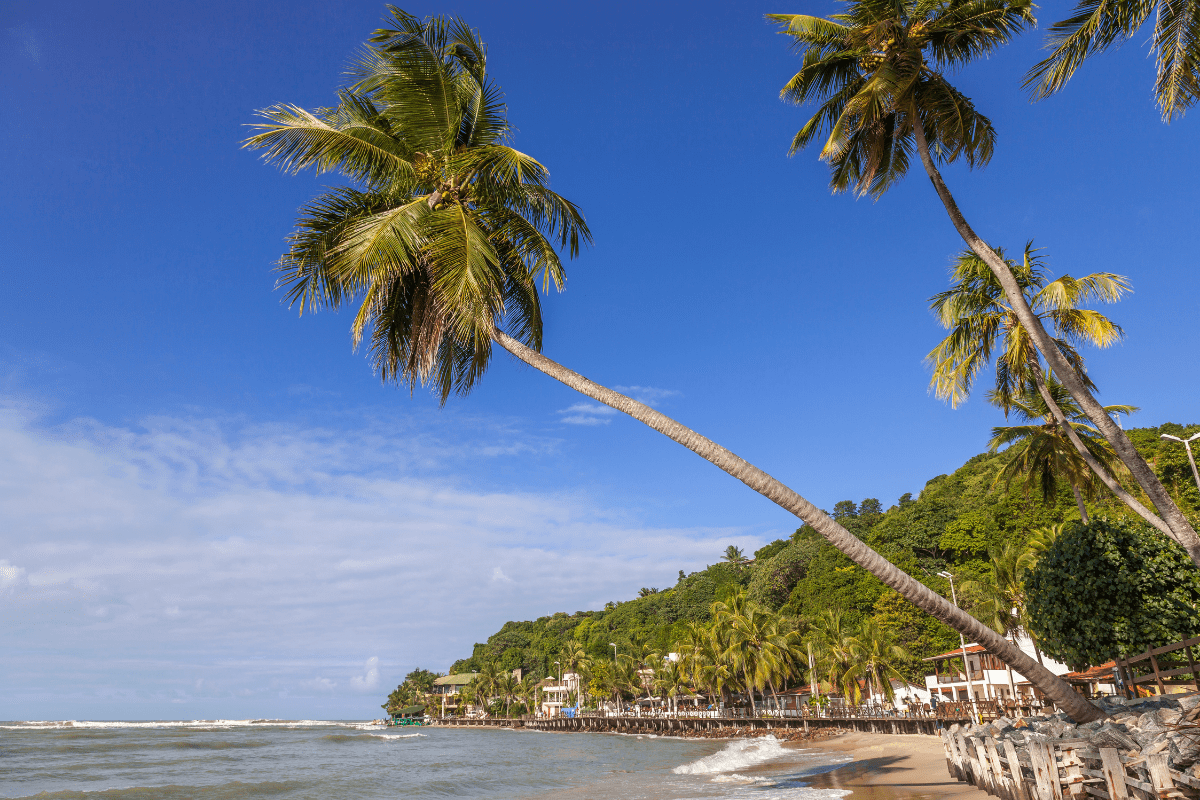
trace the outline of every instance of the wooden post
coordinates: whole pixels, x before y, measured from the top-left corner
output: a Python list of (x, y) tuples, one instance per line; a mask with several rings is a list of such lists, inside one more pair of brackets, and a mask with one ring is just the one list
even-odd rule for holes
[(981, 740), (973, 736), (972, 739), (980, 766), (980, 771), (983, 778), (984, 784), (983, 788), (991, 794), (995, 795), (999, 794), (998, 787), (990, 765), (988, 755)]
[(1013, 800), (1031, 800), (1024, 777), (1016, 747), (1010, 739), (1003, 742), (1005, 752), (1005, 756), (1008, 761), (1009, 773), (1012, 779)]
[(1158, 798), (1182, 797), (1184, 795), (1177, 788), (1171, 776), (1168, 761), (1168, 755), (1163, 752), (1146, 756), (1146, 764), (1151, 783)]
[(956, 779), (962, 781), (963, 777), (959, 769), (957, 762), (957, 757), (954, 751), (953, 743), (948, 731), (943, 731), (941, 736), (943, 743), (947, 764), (949, 774)]
[(962, 755), (965, 768), (968, 774), (968, 778), (967, 782), (980, 788), (984, 788), (984, 784), (976, 764), (976, 758), (973, 753), (973, 749), (968, 744), (964, 735), (960, 731), (954, 734), (959, 751)]
[(1082, 772), (1082, 761), (1073, 747), (1062, 751), (1063, 765), (1066, 776), (1066, 784), (1063, 796), (1072, 800), (1084, 800), (1088, 797), (1083, 782), (1085, 778)]
[(985, 738), (984, 743), (991, 769), (998, 796), (1006, 800), (1012, 800), (1012, 794), (1009, 786), (1010, 782), (1002, 765), (994, 737), (989, 736)]
[(1102, 764), (1102, 770), (1111, 800), (1131, 800), (1125, 781), (1125, 770), (1121, 760), (1119, 751), (1113, 748), (1099, 748)]
[(1052, 745), (1044, 741), (1029, 741), (1028, 749), (1040, 800), (1062, 800), (1061, 792), (1058, 778), (1057, 766)]
[(1149, 657), (1151, 664), (1154, 673), (1160, 696), (1167, 694), (1161, 676), (1157, 660), (1152, 651), (1152, 649), (1148, 648), (1147, 653)]
[(1194, 659), (1191, 645), (1184, 647), (1188, 660), (1189, 666), (1192, 670), (1193, 682), (1197, 690), (1200, 691), (1200, 673)]

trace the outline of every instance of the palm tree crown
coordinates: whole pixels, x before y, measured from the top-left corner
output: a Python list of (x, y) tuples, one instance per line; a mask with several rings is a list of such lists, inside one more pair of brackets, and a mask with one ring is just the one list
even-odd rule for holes
[[(1011, 458), (996, 479), (1009, 483), (1023, 477), (1026, 495), (1035, 486), (1039, 487), (1044, 503), (1053, 504), (1058, 488), (1058, 480), (1063, 479), (1069, 482), (1079, 504), (1082, 520), (1087, 523), (1087, 514), (1082, 499), (1094, 499), (1103, 485), (1098, 475), (1092, 471), (1066, 435), (1040, 392), (1032, 387), (1010, 402), (1009, 408), (1029, 424), (993, 428), (988, 451), (993, 452), (1010, 445)], [(1092, 457), (1111, 475), (1117, 472), (1120, 463), (1108, 442), (1087, 422), (1087, 418), (1062, 385), (1052, 379), (1047, 382), (1047, 390)], [(1128, 405), (1111, 405), (1103, 407), (1109, 415), (1134, 413), (1138, 408)]]
[(1158, 104), (1166, 122), (1181, 115), (1200, 98), (1200, 7), (1195, 3), (1181, 3), (1168, 0), (1080, 0), (1072, 16), (1051, 26), (1047, 38), (1047, 47), (1053, 53), (1032, 68), (1025, 79), (1025, 87), (1031, 87), (1035, 98), (1044, 98), (1062, 89), (1086, 59), (1128, 39), (1154, 14), (1155, 19), (1151, 45), (1157, 68), (1155, 91)]
[(352, 70), (357, 83), (339, 92), (337, 106), (310, 111), (291, 105), (278, 105), (258, 112), (268, 120), (244, 144), (287, 171), (338, 171), (354, 184), (329, 191), (306, 205), (279, 268), (289, 301), (309, 309), (361, 302), (351, 330), (356, 344), (368, 336), (372, 363), (385, 380), (434, 385), (444, 402), (451, 393), (467, 393), (486, 370), (497, 325), (535, 350), (541, 348), (542, 326), (537, 279), (561, 289), (565, 278), (556, 245), (575, 255), (591, 235), (578, 208), (548, 188), (548, 173), (540, 163), (508, 145), (510, 131), (500, 89), (486, 73), (486, 48), (475, 32), (460, 20), (440, 17), (423, 20), (391, 7), (391, 27), (377, 31)]
[[(972, 250), (961, 252), (952, 269), (953, 286), (930, 299), (932, 309), (950, 334), (926, 356), (933, 369), (932, 386), (938, 398), (949, 399), (954, 407), (965, 400), (978, 374), (987, 368), (997, 347), (995, 387), (990, 399), (1007, 412), (1017, 397), (1032, 387), (1043, 373), (1039, 354), (1025, 326), (1020, 323), (993, 271)], [(1066, 275), (1048, 283), (1042, 258), (1030, 243), (1025, 246), (1022, 262), (1004, 258), (1036, 317), (1050, 322), (1058, 335), (1051, 340), (1089, 390), (1096, 390), (1084, 369), (1084, 360), (1074, 346), (1083, 342), (1105, 347), (1121, 339), (1123, 330), (1099, 311), (1078, 308), (1079, 304), (1092, 300), (1115, 303), (1130, 287), (1125, 277), (1109, 273), (1094, 273), (1078, 279)], [(1004, 256), (1003, 250), (996, 248), (997, 255)]]
[(780, 24), (804, 59), (801, 69), (780, 92), (785, 100), (799, 104), (818, 101), (819, 109), (793, 138), (791, 154), (825, 136), (821, 157), (832, 166), (831, 188), (879, 196), (906, 173), (914, 146), (914, 124), (919, 122), (934, 158), (947, 163), (963, 157), (970, 166), (986, 164), (992, 155), (995, 133), (990, 121), (944, 77), (943, 72), (959, 68), (1005, 44), (1034, 21), (1030, 0), (849, 0), (843, 13), (824, 18), (800, 14), (770, 14), (767, 18)]

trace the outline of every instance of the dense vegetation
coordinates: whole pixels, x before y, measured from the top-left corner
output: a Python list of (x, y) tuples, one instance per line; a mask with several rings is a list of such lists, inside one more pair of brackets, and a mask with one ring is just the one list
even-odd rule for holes
[[(749, 599), (792, 620), (797, 630), (805, 634), (824, 609), (839, 608), (850, 626), (870, 617), (891, 634), (907, 654), (897, 669), (914, 680), (927, 671), (923, 658), (954, 648), (958, 634), (925, 615), (803, 525), (787, 539), (776, 540), (757, 551), (750, 562), (724, 561), (687, 575), (680, 571), (676, 585), (665, 590), (643, 589), (638, 598), (608, 604), (600, 611), (560, 612), (531, 621), (507, 622), (484, 643), (476, 644), (471, 656), (453, 663), (451, 673), (478, 671), (490, 662), (507, 671), (520, 667), (537, 677), (555, 674), (555, 664), (570, 642), (579, 642), (591, 659), (612, 659), (612, 641), (620, 652), (668, 651), (692, 622), (709, 623), (712, 604), (745, 589)], [(939, 592), (949, 595), (948, 583), (936, 574), (946, 569), (956, 576), (960, 603), (983, 619), (993, 568), (989, 553), (1010, 544), (1023, 545), (1032, 531), (1079, 518), (1074, 495), (1065, 483), (1048, 504), (1037, 491), (1028, 496), (1018, 483), (1008, 488), (996, 481), (1011, 455), (1006, 452), (976, 455), (952, 474), (931, 478), (916, 499), (907, 493), (886, 511), (876, 498), (836, 503), (832, 516), (898, 566)], [(1128, 433), (1188, 514), (1200, 514), (1200, 500), (1182, 446), (1159, 439), (1160, 434), (1189, 435), (1200, 428), (1168, 424), (1155, 428), (1134, 429)], [(1088, 504), (1091, 515), (1136, 524), (1139, 520), (1122, 504), (1111, 498)]]

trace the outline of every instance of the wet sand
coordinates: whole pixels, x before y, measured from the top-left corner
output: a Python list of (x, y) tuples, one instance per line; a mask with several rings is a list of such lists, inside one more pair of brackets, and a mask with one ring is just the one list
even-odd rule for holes
[(805, 778), (804, 782), (815, 788), (842, 789), (852, 791), (849, 800), (915, 800), (919, 798), (952, 798), (958, 800), (985, 800), (988, 796), (985, 792), (953, 779), (948, 773), (941, 739), (933, 736), (850, 733), (811, 744), (788, 745), (806, 747), (816, 751), (838, 752), (853, 756), (855, 760), (833, 770)]

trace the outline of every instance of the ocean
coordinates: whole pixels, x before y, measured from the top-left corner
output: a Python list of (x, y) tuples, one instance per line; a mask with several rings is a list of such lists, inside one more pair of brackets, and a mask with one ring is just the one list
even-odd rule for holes
[(681, 800), (685, 798), (753, 798), (757, 800), (835, 800), (847, 792), (806, 787), (805, 777), (845, 762), (846, 756), (782, 744), (774, 738), (715, 740), (594, 733), (556, 733), (486, 728), (383, 728), (358, 721), (213, 720), (165, 722), (0, 722), (0, 797), (57, 800), (241, 800), (248, 797), (275, 800), (373, 800), (380, 798), (562, 798), (584, 800)]

